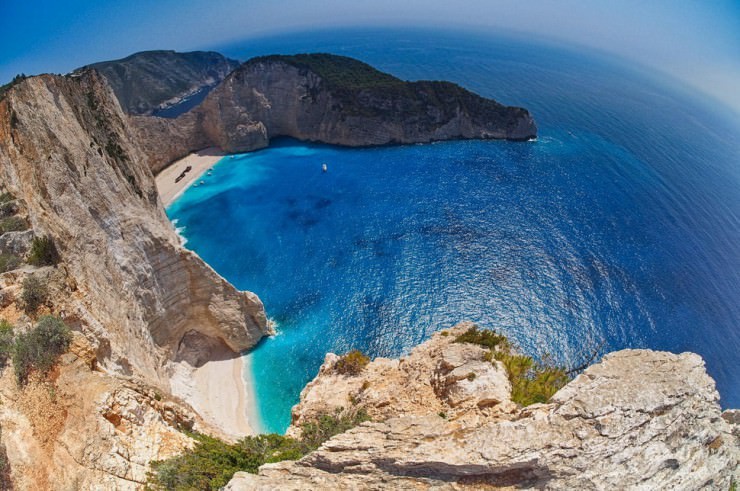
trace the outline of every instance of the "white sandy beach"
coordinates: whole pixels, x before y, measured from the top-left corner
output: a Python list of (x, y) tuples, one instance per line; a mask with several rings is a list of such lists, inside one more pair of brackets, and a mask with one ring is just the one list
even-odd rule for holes
[[(176, 161), (159, 173), (155, 178), (156, 185), (164, 206), (168, 206), (205, 172), (209, 169), (225, 155), (218, 148), (207, 148)], [(176, 178), (185, 170), (187, 166), (193, 167), (185, 176), (181, 181), (175, 182)]]
[(173, 363), (174, 370), (171, 376), (171, 387), (173, 394), (187, 401), (209, 424), (218, 428), (225, 436), (235, 440), (245, 436), (257, 434), (258, 424), (253, 388), (244, 381), (244, 363), (242, 357), (225, 352), (223, 357), (219, 356), (197, 368), (193, 367), (186, 362)]

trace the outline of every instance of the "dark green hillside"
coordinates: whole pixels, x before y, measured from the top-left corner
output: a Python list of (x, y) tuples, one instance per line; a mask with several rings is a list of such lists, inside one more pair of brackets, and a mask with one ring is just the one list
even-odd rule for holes
[(123, 109), (130, 114), (151, 114), (154, 110), (164, 108), (177, 103), (182, 98), (217, 84), (239, 65), (237, 61), (229, 59), (218, 53), (212, 52), (196, 52), (180, 53), (173, 51), (147, 51), (134, 54), (123, 59), (96, 63), (83, 68), (94, 68), (104, 76), (112, 87)]

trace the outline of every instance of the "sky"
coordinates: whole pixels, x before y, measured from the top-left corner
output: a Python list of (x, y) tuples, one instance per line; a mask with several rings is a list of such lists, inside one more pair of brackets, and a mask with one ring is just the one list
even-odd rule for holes
[(120, 58), (137, 51), (152, 49), (174, 49), (180, 51), (207, 49), (252, 37), (316, 28), (358, 26), (406, 26), (511, 30), (558, 42), (595, 49), (664, 73), (722, 102), (740, 115), (740, 0), (363, 0), (89, 0), (0, 0), (0, 83), (4, 83), (18, 73), (35, 74), (45, 72), (63, 73), (92, 62)]

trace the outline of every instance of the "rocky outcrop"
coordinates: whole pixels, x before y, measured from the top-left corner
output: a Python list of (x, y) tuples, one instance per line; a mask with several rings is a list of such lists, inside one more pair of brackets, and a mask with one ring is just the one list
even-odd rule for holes
[[(398, 143), (415, 143), (464, 138), (525, 140), (536, 136), (536, 124), (527, 109), (505, 106), (472, 93), (452, 83), (427, 81), (405, 82), (351, 58), (325, 54), (273, 56), (251, 59), (236, 70), (214, 89), (196, 109), (174, 120), (132, 119), (145, 148), (158, 149), (147, 153), (151, 168), (160, 169), (172, 160), (200, 148), (216, 146), (228, 153), (248, 151), (266, 146), (270, 139), (281, 136), (348, 146), (365, 146)], [(168, 138), (167, 149), (162, 155), (157, 145)]]
[(237, 61), (229, 59), (218, 53), (199, 51), (182, 53), (160, 50), (140, 52), (118, 60), (99, 62), (79, 70), (78, 73), (92, 67), (105, 77), (116, 95), (121, 106), (125, 112), (138, 115), (147, 114), (173, 106), (205, 90), (209, 90), (220, 82), (232, 71), (240, 65)]
[(0, 393), (3, 403), (0, 409), (0, 425), (15, 488), (20, 490), (73, 489), (105, 489), (128, 490), (143, 489), (150, 461), (172, 457), (194, 443), (182, 430), (193, 428), (200, 419), (188, 406), (139, 381), (118, 379), (96, 369), (95, 352), (84, 337), (76, 333), (70, 353), (63, 355), (53, 380), (33, 382), (21, 389), (16, 384), (11, 370), (5, 370), (0, 380)]
[[(628, 350), (612, 353), (561, 389), (549, 402), (516, 409), (506, 397), (508, 383), (496, 376), (500, 367), (484, 369), (479, 388), (469, 392), (455, 372), (482, 373), (480, 347), (452, 342), (458, 327), (447, 336), (438, 334), (399, 361), (375, 360), (358, 377), (338, 376), (330, 369), (334, 359), (329, 356), (318, 377), (303, 391), (300, 404), (294, 409), (294, 426), (324, 406), (351, 403), (369, 410), (378, 422), (365, 423), (326, 442), (321, 448), (298, 461), (264, 465), (257, 476), (238, 472), (226, 490), (320, 489), (491, 489), (500, 487), (521, 489), (728, 489), (733, 475), (737, 481), (739, 450), (736, 417), (728, 411), (723, 419), (713, 381), (707, 374), (701, 357), (687, 352), (681, 355), (645, 350)], [(377, 394), (354, 398), (357, 388), (365, 386), (363, 394), (375, 389)], [(461, 409), (458, 394), (470, 394), (474, 399), (463, 399)]]
[(55, 240), (66, 276), (66, 290), (56, 301), (67, 318), (74, 319), (93, 345), (101, 366), (113, 374), (136, 375), (168, 392), (173, 365), (207, 363), (213, 351), (222, 356), (225, 347), (233, 356), (256, 343), (268, 331), (263, 306), (255, 294), (237, 291), (193, 253), (183, 249), (163, 210), (150, 170), (107, 83), (93, 71), (74, 77), (44, 76), (29, 78), (13, 86), (0, 102), (0, 178), (9, 191), (24, 202), (28, 219), (36, 235), (49, 235)]

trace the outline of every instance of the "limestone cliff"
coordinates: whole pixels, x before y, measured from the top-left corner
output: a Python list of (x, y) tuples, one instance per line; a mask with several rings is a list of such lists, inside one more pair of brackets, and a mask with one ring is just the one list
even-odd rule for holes
[[(52, 294), (46, 309), (59, 316), (87, 341), (96, 369), (92, 376), (64, 370), (48, 391), (65, 394), (67, 405), (45, 452), (51, 457), (65, 451), (78, 464), (56, 489), (72, 489), (75, 480), (93, 483), (104, 473), (119, 487), (126, 487), (116, 479), (129, 480), (131, 489), (141, 485), (148, 460), (160, 457), (161, 434), (178, 443), (167, 452), (178, 451), (187, 441), (156, 409), (155, 391), (168, 399), (185, 398), (178, 403), (204, 431), (229, 434), (228, 422), (209, 418), (207, 404), (190, 385), (198, 378), (193, 374), (212, 363), (238, 356), (238, 352), (254, 345), (268, 331), (263, 305), (254, 293), (237, 291), (193, 253), (183, 249), (165, 214), (144, 157), (111, 90), (103, 78), (93, 71), (70, 77), (43, 75), (17, 83), (0, 98), (0, 185), (18, 199), (9, 204), (22, 207), (22, 216), (31, 229), (3, 238), (3, 249), (25, 254), (31, 237), (47, 235), (53, 238), (62, 260), (57, 266), (39, 269), (27, 266), (0, 275), (1, 316), (22, 328), (31, 322), (16, 306), (21, 281), (30, 274), (48, 277)], [(4, 439), (15, 478), (35, 480), (23, 462), (34, 456), (32, 440), (42, 431), (37, 423), (16, 434), (2, 423)], [(117, 397), (130, 381), (150, 394), (129, 405), (131, 421), (120, 426), (121, 411), (104, 409), (102, 401)], [(26, 397), (7, 388), (0, 411), (0, 419), (13, 425), (33, 415), (32, 409), (5, 403)], [(122, 463), (101, 464), (99, 458), (109, 453), (114, 461), (116, 452), (125, 452)], [(56, 466), (43, 466), (36, 472), (52, 476)], [(116, 439), (100, 440), (111, 428), (116, 429)], [(143, 432), (152, 430), (152, 441), (139, 441)], [(89, 435), (89, 447), (78, 448), (82, 436)], [(193, 408), (206, 418), (198, 418)], [(96, 488), (91, 484), (80, 489)]]
[[(217, 146), (229, 153), (253, 150), (266, 146), (271, 138), (282, 136), (348, 146), (365, 146), (398, 143), (415, 143), (464, 138), (525, 140), (536, 136), (536, 124), (527, 109), (505, 106), (472, 93), (452, 83), (427, 81), (405, 82), (351, 58), (325, 54), (288, 56), (272, 56), (252, 59), (233, 72), (209, 94), (200, 106), (173, 121), (156, 118), (132, 118), (149, 157), (152, 169), (160, 169), (170, 161), (205, 146)], [(160, 144), (167, 141), (165, 153), (160, 151)]]
[(433, 338), (399, 360), (376, 359), (357, 376), (338, 375), (334, 369), (336, 357), (329, 354), (317, 378), (307, 386), (294, 410), (290, 433), (296, 434), (300, 424), (315, 414), (351, 406), (365, 408), (377, 422), (369, 422), (327, 441), (321, 448), (298, 461), (263, 465), (258, 475), (237, 473), (228, 486), (228, 490), (385, 489), (674, 489), (728, 489), (733, 475), (737, 482), (740, 428), (734, 412), (721, 413), (713, 380), (706, 373), (702, 359), (688, 352), (680, 355), (646, 350), (625, 350), (608, 355), (555, 394), (549, 403), (520, 408), (509, 399), (508, 380), (500, 376), (502, 367), (485, 359), (485, 351), (480, 346), (452, 342), (468, 326), (462, 325)]

